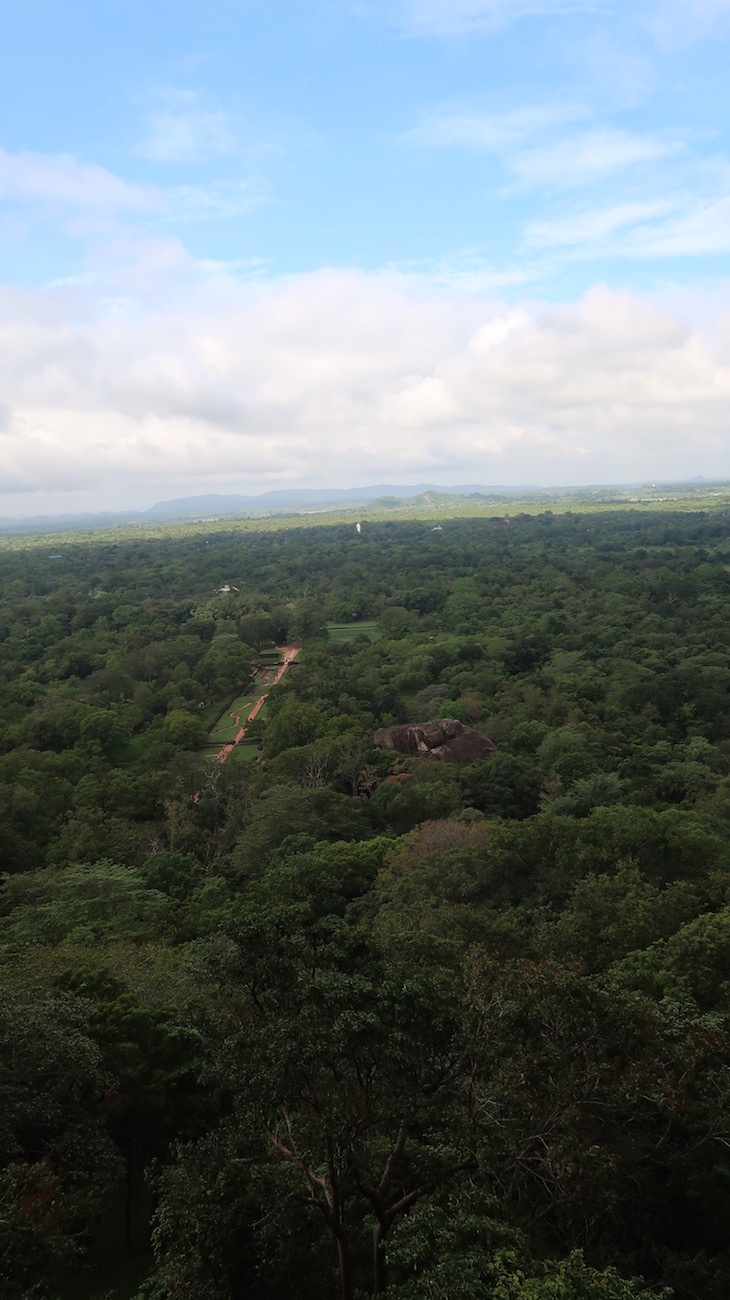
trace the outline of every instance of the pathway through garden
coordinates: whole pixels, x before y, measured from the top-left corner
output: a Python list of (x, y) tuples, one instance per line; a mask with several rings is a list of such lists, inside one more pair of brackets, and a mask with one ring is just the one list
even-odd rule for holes
[[(269, 690), (279, 682), (301, 648), (301, 645), (289, 645), (276, 648), (283, 657), (282, 661), (276, 669), (272, 678), (268, 685), (269, 689), (253, 704), (243, 723), (232, 741), (226, 742), (222, 747), (215, 760), (219, 763), (224, 763), (230, 754), (245, 736), (249, 725), (256, 718), (268, 696)], [(231, 715), (236, 723), (241, 724), (241, 714)], [(268, 675), (270, 670), (265, 670), (264, 681)]]

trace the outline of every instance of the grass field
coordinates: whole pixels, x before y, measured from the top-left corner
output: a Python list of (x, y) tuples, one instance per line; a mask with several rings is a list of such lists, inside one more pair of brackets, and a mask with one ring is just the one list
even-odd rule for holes
[(225, 715), (215, 730), (209, 733), (209, 743), (214, 743), (220, 745), (229, 741), (233, 741), (238, 733), (242, 724), (236, 723)]
[[(219, 741), (221, 744), (234, 739), (240, 728), (261, 693), (254, 688), (246, 691), (235, 697), (233, 701), (228, 706), (217, 724), (209, 730), (209, 737), (211, 741)], [(237, 724), (231, 714), (240, 717), (241, 721)]]
[(377, 620), (362, 620), (345, 623), (327, 623), (328, 640), (336, 644), (342, 644), (359, 635), (366, 635), (372, 643), (380, 638)]
[[(209, 730), (207, 743), (200, 752), (210, 759), (219, 753), (222, 746), (234, 741), (242, 726), (246, 725), (250, 712), (262, 695), (266, 694), (269, 688), (264, 682), (257, 682), (226, 704), (225, 711), (216, 725)], [(260, 746), (255, 742), (236, 745), (229, 754), (229, 758), (242, 759), (251, 759), (260, 752)], [(267, 702), (263, 702), (256, 718), (265, 718), (267, 710)], [(213, 719), (222, 707), (219, 701), (217, 705), (211, 706)], [(240, 717), (240, 721), (236, 723), (230, 714)]]
[(199, 716), (208, 729), (212, 725), (220, 712), (228, 703), (230, 697), (227, 697), (223, 700), (215, 701), (199, 711)]
[[(226, 744), (234, 746), (228, 752), (227, 759), (249, 760), (260, 753), (261, 747), (257, 740), (253, 739), (237, 744), (233, 744), (242, 727), (251, 727), (256, 737), (256, 722), (266, 717), (268, 706), (266, 697), (273, 684), (277, 669), (285, 663), (284, 653), (279, 649), (264, 651), (258, 661), (260, 669), (259, 675), (250, 686), (224, 705), (219, 702), (210, 706), (205, 712), (210, 719), (207, 740), (199, 752), (208, 758), (215, 758)], [(249, 722), (251, 712), (261, 700), (255, 719)], [(285, 647), (287, 654), (291, 653), (291, 647)], [(218, 717), (222, 707), (224, 712)], [(212, 722), (217, 716), (218, 722)]]
[(243, 741), (232, 750), (229, 760), (238, 761), (249, 761), (261, 753), (261, 749), (259, 745), (255, 743), (248, 743)]

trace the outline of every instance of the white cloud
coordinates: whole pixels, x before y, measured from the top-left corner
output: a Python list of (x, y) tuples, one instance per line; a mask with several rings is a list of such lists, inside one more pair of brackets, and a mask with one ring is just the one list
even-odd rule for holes
[(261, 490), (284, 482), (346, 484), (381, 481), (582, 482), (724, 472), (730, 444), (726, 418), (730, 393), (730, 309), (715, 297), (704, 315), (677, 302), (596, 288), (573, 304), (509, 307), (490, 297), (431, 290), (420, 280), (329, 270), (276, 282), (239, 282), (210, 268), (201, 276), (192, 262), (179, 269), (176, 292), (152, 299), (94, 300), (82, 289), (0, 293), (0, 389), (7, 409), (0, 435), (5, 492), (55, 494), (58, 510), (70, 503), (100, 508), (207, 490)]
[(160, 191), (153, 187), (130, 183), (97, 164), (80, 161), (66, 154), (51, 155), (27, 152), (13, 154), (0, 149), (0, 199), (18, 203), (84, 210), (99, 213), (121, 212), (137, 214), (161, 211), (163, 203)]
[(529, 105), (501, 114), (444, 110), (427, 115), (417, 126), (399, 136), (401, 143), (438, 148), (472, 148), (497, 155), (516, 178), (519, 186), (556, 190), (595, 186), (622, 172), (664, 162), (686, 153), (683, 141), (601, 126), (567, 134), (559, 132), (568, 124), (590, 116), (589, 107), (578, 102), (557, 105)]
[(558, 126), (586, 115), (586, 109), (580, 105), (567, 104), (563, 106), (529, 105), (504, 113), (492, 113), (444, 110), (428, 115), (419, 125), (399, 136), (402, 142), (435, 147), (475, 147), (495, 152), (501, 152)]
[(546, 249), (580, 247), (595, 250), (599, 247), (606, 248), (606, 241), (627, 229), (667, 215), (675, 206), (670, 199), (651, 201), (629, 202), (609, 206), (605, 208), (578, 212), (555, 219), (535, 220), (526, 224), (523, 232), (527, 247)]
[[(625, 41), (627, 32), (643, 27), (659, 46), (675, 48), (706, 38), (730, 19), (730, 0), (583, 0), (385, 0), (385, 7), (394, 21), (409, 35), (451, 38), (487, 32), (524, 19), (544, 17), (568, 18), (572, 15), (592, 15), (623, 30)], [(371, 1), (352, 7), (365, 14), (382, 7), (384, 0)]]
[(574, 93), (593, 104), (625, 109), (643, 104), (657, 88), (659, 77), (656, 54), (653, 44), (646, 41), (646, 32), (634, 22), (632, 25), (595, 23), (588, 32), (582, 26), (570, 35), (566, 32), (562, 47), (562, 56), (570, 70), (570, 77), (575, 87)]
[(709, 197), (694, 196), (676, 213), (663, 222), (637, 229), (627, 247), (628, 254), (637, 257), (668, 257), (701, 256), (730, 252), (730, 194)]
[(498, 27), (525, 18), (549, 15), (563, 16), (578, 13), (601, 13), (612, 7), (612, 0), (544, 0), (402, 0), (396, 9), (400, 20), (407, 30), (417, 35), (433, 35), (439, 37), (458, 36)]
[(482, 354), (502, 344), (514, 330), (520, 329), (529, 326), (530, 320), (529, 314), (523, 310), (516, 309), (497, 315), (479, 328), (475, 334), (471, 337), (469, 345), (471, 351), (478, 354)]
[(708, 22), (712, 22), (724, 16), (730, 15), (730, 0), (663, 0), (661, 7), (665, 12), (674, 9), (682, 8), (687, 19), (693, 19)]
[(527, 222), (523, 230), (525, 246), (534, 256), (538, 250), (557, 252), (567, 256), (597, 259), (617, 256), (644, 260), (662, 258), (697, 258), (730, 253), (730, 193), (704, 195), (679, 191), (660, 199), (625, 203), (575, 211), (557, 218)]
[[(50, 155), (28, 152), (13, 154), (0, 149), (0, 202), (13, 208), (46, 214), (62, 212), (73, 233), (85, 234), (95, 229), (92, 223), (113, 219), (128, 222), (182, 222), (231, 219), (249, 213), (267, 201), (266, 193), (259, 182), (218, 182), (206, 186), (183, 185), (164, 187), (132, 183), (95, 164), (80, 161), (68, 155)], [(8, 224), (7, 237), (12, 235), (12, 227)]]
[(246, 182), (217, 183), (206, 188), (186, 185), (177, 187), (167, 192), (167, 205), (170, 216), (183, 221), (226, 220), (249, 213), (267, 202), (267, 195), (260, 185)]
[(146, 113), (144, 134), (137, 147), (137, 152), (152, 161), (160, 163), (195, 162), (206, 161), (215, 156), (231, 154), (236, 150), (236, 123), (230, 113), (218, 106), (204, 103), (197, 91), (166, 87), (158, 92), (156, 105)]
[(648, 0), (644, 16), (648, 27), (658, 45), (667, 49), (675, 50), (712, 36), (718, 28), (727, 27), (730, 16), (730, 0)]
[(641, 164), (657, 162), (680, 152), (682, 147), (680, 143), (651, 136), (644, 136), (611, 128), (598, 128), (545, 146), (513, 155), (510, 160), (511, 167), (523, 183), (553, 188), (562, 188), (589, 185), (610, 175)]
[(448, 258), (416, 261), (412, 260), (397, 263), (386, 269), (391, 273), (405, 278), (412, 285), (419, 284), (426, 289), (440, 288), (465, 294), (489, 294), (512, 287), (526, 285), (540, 279), (540, 269), (534, 263), (530, 263), (522, 256), (513, 264), (497, 267), (480, 250), (464, 250)]

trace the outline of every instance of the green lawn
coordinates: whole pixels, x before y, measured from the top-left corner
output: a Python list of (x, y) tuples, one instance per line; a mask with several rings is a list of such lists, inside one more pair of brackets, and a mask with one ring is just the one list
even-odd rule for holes
[[(253, 706), (264, 692), (263, 686), (255, 684), (248, 689), (234, 698), (227, 707), (219, 722), (209, 732), (209, 737), (211, 742), (220, 740), (221, 744), (228, 740), (233, 740), (239, 729), (245, 722)], [(230, 716), (232, 714), (240, 716), (241, 724), (236, 724)]]
[(228, 702), (228, 696), (227, 699), (215, 701), (199, 711), (199, 716), (208, 729), (212, 725), (222, 708), (224, 708)]
[(211, 740), (220, 740), (232, 739), (240, 728), (231, 716), (232, 712), (236, 717), (248, 712), (247, 700), (233, 702), (208, 734)]
[[(241, 726), (246, 725), (251, 710), (258, 700), (271, 689), (271, 683), (267, 684), (259, 680), (254, 682), (247, 690), (239, 694), (232, 701), (226, 701), (225, 711), (216, 725), (209, 730), (206, 745), (198, 752), (211, 759), (217, 755), (224, 744), (233, 742)], [(234, 747), (228, 759), (249, 760), (261, 752), (259, 744), (255, 741), (240, 744)], [(200, 712), (210, 726), (222, 707), (220, 701)], [(282, 659), (278, 652), (271, 651), (266, 666), (269, 670), (281, 665)], [(254, 722), (267, 716), (268, 704), (266, 700), (261, 707)], [(240, 717), (240, 723), (235, 723), (230, 716), (232, 713)], [(266, 657), (267, 652), (263, 652), (260, 661)]]
[(234, 740), (240, 729), (240, 725), (235, 723), (229, 719), (227, 723), (222, 719), (220, 724), (214, 731), (209, 733), (209, 742), (221, 745), (226, 742)]
[(366, 635), (372, 643), (380, 639), (377, 620), (360, 620), (346, 623), (327, 623), (328, 640), (336, 644), (343, 644), (358, 635)]
[(259, 745), (255, 743), (247, 743), (245, 741), (234, 747), (229, 757), (228, 761), (249, 761), (261, 753), (261, 749)]
[[(265, 685), (256, 683), (227, 705), (225, 712), (216, 725), (208, 734), (208, 741), (202, 752), (208, 757), (214, 757), (223, 745), (234, 740), (242, 725), (246, 724), (251, 709), (266, 691)], [(238, 758), (250, 758), (261, 751), (257, 743), (237, 745), (230, 756)], [(267, 705), (264, 702), (257, 716), (262, 717), (266, 715)], [(241, 719), (240, 723), (235, 723), (230, 716), (231, 713), (237, 714)], [(215, 712), (221, 707), (219, 703)]]

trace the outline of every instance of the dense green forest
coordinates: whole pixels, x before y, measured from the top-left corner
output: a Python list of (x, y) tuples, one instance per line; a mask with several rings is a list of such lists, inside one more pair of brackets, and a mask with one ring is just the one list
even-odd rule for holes
[[(725, 1300), (730, 1293), (730, 518), (724, 512), (614, 511), (492, 519), (396, 520), (212, 532), (41, 540), (0, 551), (0, 859), (0, 1290), (9, 1299), (361, 1300), (386, 1293), (390, 1300), (625, 1300), (656, 1295)], [(206, 751), (207, 721), (248, 685), (252, 663), (268, 646), (303, 645), (255, 728), (261, 751), (217, 764)], [(460, 766), (376, 748), (377, 727), (450, 717), (484, 732), (498, 747), (491, 757)]]

